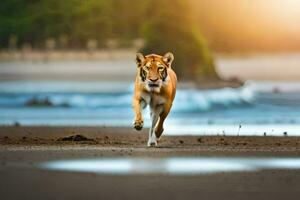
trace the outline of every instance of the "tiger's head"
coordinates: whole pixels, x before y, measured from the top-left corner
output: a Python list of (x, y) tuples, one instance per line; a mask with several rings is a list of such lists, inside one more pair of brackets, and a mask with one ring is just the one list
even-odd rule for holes
[(163, 84), (167, 79), (168, 74), (167, 71), (168, 68), (171, 68), (171, 65), (174, 59), (174, 57), (172, 53), (168, 52), (163, 56), (152, 54), (144, 56), (143, 54), (139, 53), (136, 54), (136, 60), (138, 71), (138, 75), (140, 79), (145, 85), (146, 90), (150, 92), (152, 91), (159, 92)]

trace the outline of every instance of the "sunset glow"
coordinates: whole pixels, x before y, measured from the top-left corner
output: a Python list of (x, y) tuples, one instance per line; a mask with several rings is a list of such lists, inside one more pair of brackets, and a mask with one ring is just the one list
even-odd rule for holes
[(237, 1), (233, 0), (219, 1), (215, 0), (209, 1), (200, 1), (192, 0), (193, 7), (196, 11), (196, 22), (202, 29), (206, 37), (211, 38), (209, 42), (214, 43), (217, 41), (225, 46), (222, 50), (237, 46), (241, 49), (248, 49), (253, 47), (255, 49), (274, 49), (272, 50), (296, 49), (299, 42), (300, 28), (299, 24), (300, 20), (300, 1), (296, 0), (288, 0), (284, 1), (278, 0), (245, 0)]

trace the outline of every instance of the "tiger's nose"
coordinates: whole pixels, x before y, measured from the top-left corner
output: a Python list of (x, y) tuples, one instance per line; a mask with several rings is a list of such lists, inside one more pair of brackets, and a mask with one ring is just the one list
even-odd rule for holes
[(152, 82), (155, 82), (159, 79), (157, 78), (150, 78), (151, 83)]

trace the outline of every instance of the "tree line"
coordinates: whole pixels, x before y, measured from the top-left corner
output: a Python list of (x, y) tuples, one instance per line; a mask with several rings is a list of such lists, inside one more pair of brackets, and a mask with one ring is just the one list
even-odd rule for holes
[(8, 47), (11, 40), (15, 40), (18, 47), (25, 43), (29, 43), (35, 48), (43, 48), (48, 38), (53, 38), (69, 48), (85, 48), (87, 40), (96, 40), (101, 48), (106, 46), (106, 40), (114, 38), (124, 41), (140, 37), (140, 29), (143, 23), (142, 13), (146, 11), (144, 7), (147, 1), (132, 0), (128, 1), (118, 0), (66, 0), (62, 1), (58, 0), (2, 0), (0, 6), (0, 43), (1, 47)]
[(87, 44), (93, 48), (104, 48), (114, 44), (112, 41), (118, 41), (119, 47), (130, 45), (134, 39), (141, 38), (146, 42), (140, 51), (146, 54), (151, 53), (163, 54), (169, 51), (173, 52), (176, 59), (174, 63), (174, 67), (180, 78), (196, 78), (200, 77), (215, 78), (217, 77), (214, 66), (213, 58), (204, 38), (194, 24), (192, 18), (192, 11), (189, 2), (181, 0), (108, 0), (9, 0), (2, 0), (0, 6), (0, 46), (6, 48), (10, 46), (20, 47), (25, 43), (36, 49), (44, 49), (46, 44), (52, 48), (55, 40), (56, 48), (70, 48), (75, 49), (86, 48)]

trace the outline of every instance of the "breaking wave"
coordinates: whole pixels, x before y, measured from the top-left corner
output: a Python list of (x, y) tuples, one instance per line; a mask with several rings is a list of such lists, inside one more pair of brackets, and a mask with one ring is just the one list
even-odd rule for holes
[[(13, 90), (15, 92), (9, 92), (7, 91), (0, 93), (0, 107), (54, 107), (87, 108), (130, 108), (132, 100), (132, 86), (128, 86), (123, 90), (113, 90), (113, 92), (101, 91), (96, 91), (88, 90), (80, 91), (77, 87), (75, 91), (71, 91), (66, 92), (61, 87), (59, 92), (47, 91), (45, 89), (42, 91), (35, 91), (31, 88), (29, 91), (17, 92)], [(246, 106), (252, 103), (254, 95), (252, 91), (246, 88), (233, 89), (229, 88), (223, 88), (225, 89), (205, 90), (201, 91), (193, 89), (183, 90), (178, 90), (176, 96), (173, 109), (174, 112), (192, 112), (207, 111), (215, 109), (220, 109), (229, 108), (237, 106)]]
[[(90, 82), (86, 83), (70, 82), (42, 82), (23, 82), (0, 83), (0, 108), (37, 107), (42, 107), (53, 108), (57, 107), (74, 108), (108, 109), (113, 110), (118, 108), (127, 109), (131, 109), (133, 85), (126, 83), (114, 83)], [(183, 112), (190, 113), (224, 109), (247, 107), (260, 104), (271, 105), (299, 106), (300, 98), (300, 94), (297, 89), (300, 85), (291, 85), (284, 84), (279, 86), (270, 83), (262, 84), (258, 84), (254, 82), (247, 82), (244, 87), (236, 88), (228, 88), (204, 90), (190, 89), (178, 89), (173, 107), (171, 112)]]

